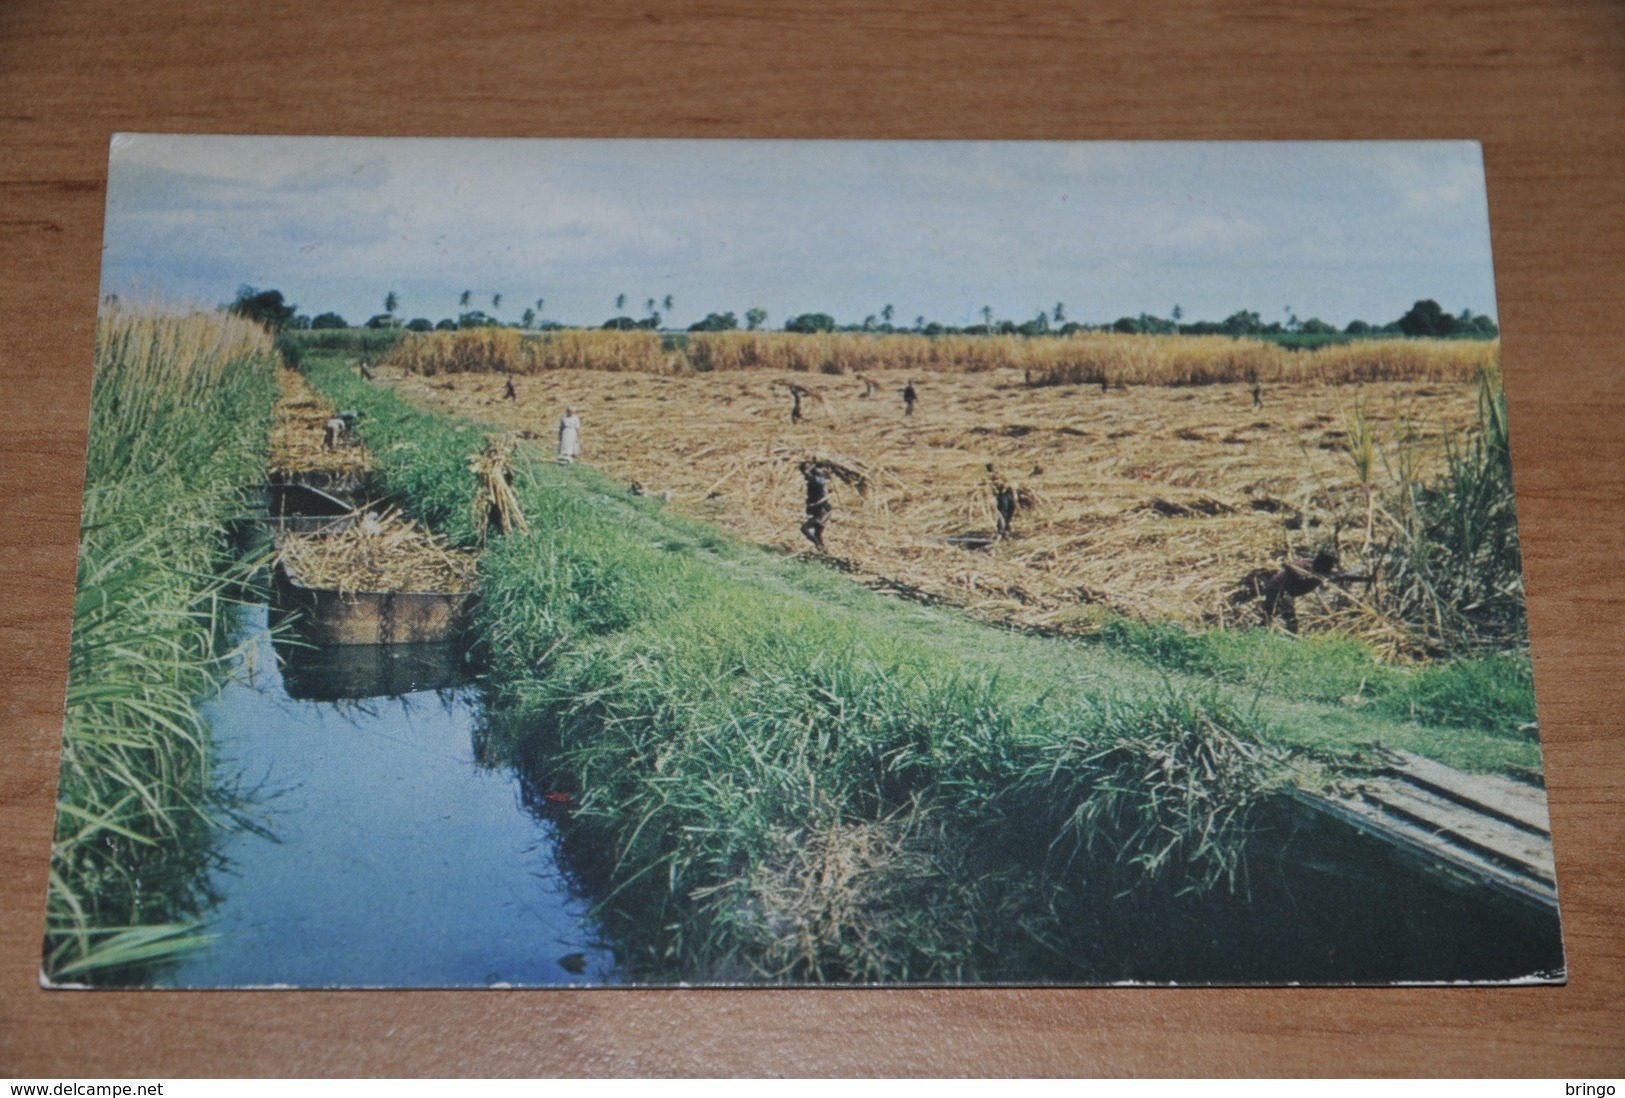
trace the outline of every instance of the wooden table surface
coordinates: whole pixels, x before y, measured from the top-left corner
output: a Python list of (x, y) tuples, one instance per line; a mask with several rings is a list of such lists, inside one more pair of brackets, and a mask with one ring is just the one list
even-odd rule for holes
[[(1622, 847), (1625, 573), (1618, 563), (1625, 522), (1625, 379), (1620, 350), (1625, 313), (1625, 6), (1614, 2), (1411, 0), (1042, 3), (1005, 0), (857, 4), (847, 0), (673, 0), (462, 4), (421, 0), (354, 4), (9, 0), (0, 7), (0, 332), (3, 588), (4, 769), (0, 769), (0, 1076), (767, 1074), (1541, 1075), (1577, 1079), (1625, 1073)], [(1473, 138), (1484, 143), (1539, 701), (1571, 977), (1565, 988), (1415, 989), (44, 993), (36, 985), (66, 661), (109, 134), (126, 131), (419, 135), (1084, 139)]]

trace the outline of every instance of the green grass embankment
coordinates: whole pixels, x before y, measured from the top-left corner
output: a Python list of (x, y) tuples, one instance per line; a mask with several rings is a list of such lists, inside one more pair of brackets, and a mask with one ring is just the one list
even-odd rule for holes
[[(600, 895), (605, 920), (638, 978), (826, 980), (1105, 979), (1129, 976), (1151, 926), (1168, 939), (1210, 924), (1214, 902), (1236, 905), (1250, 814), (1291, 771), (1280, 745), (1473, 740), (1467, 753), (1498, 763), (1531, 756), (1527, 742), (1487, 732), (1440, 731), (1300, 693), (1194, 672), (1136, 646), (1064, 641), (996, 630), (953, 611), (898, 601), (866, 590), (823, 565), (773, 557), (626, 491), (590, 468), (530, 461), (516, 486), (535, 532), (496, 541), (482, 560), (480, 635), (496, 697), (492, 726), (534, 780), (576, 797), (569, 844)], [(320, 356), (308, 357), (308, 375), (342, 406), (366, 409), (363, 433), (389, 484), (421, 517), (457, 542), (470, 539), (473, 483), (463, 464), (483, 441), (475, 426), (420, 412)]]
[(264, 478), (266, 436), (275, 387), (270, 339), (247, 321), (211, 316), (172, 318), (114, 312), (98, 323), (89, 448), (75, 595), (56, 828), (49, 888), (44, 970), (56, 982), (118, 982), (141, 966), (190, 947), (205, 903), (208, 840), (218, 815), (208, 736), (196, 703), (213, 689), (220, 673), (218, 598), (226, 583), (224, 527), (242, 508), (240, 491)]
[[(1328, 636), (1293, 638), (1263, 629), (1192, 631), (1173, 623), (1147, 623), (1116, 619), (1103, 624), (1096, 641), (1139, 656), (1169, 671), (1265, 691), (1265, 708), (1274, 699), (1323, 704), (1397, 723), (1387, 728), (1378, 723), (1365, 730), (1379, 739), (1362, 738), (1359, 729), (1351, 725), (1349, 743), (1378, 742), (1391, 747), (1402, 747), (1466, 769), (1490, 772), (1539, 766), (1532, 667), (1526, 650), (1408, 666), (1378, 661), (1367, 647), (1353, 638)], [(1306, 745), (1336, 741), (1306, 729), (1281, 731), (1289, 740)]]

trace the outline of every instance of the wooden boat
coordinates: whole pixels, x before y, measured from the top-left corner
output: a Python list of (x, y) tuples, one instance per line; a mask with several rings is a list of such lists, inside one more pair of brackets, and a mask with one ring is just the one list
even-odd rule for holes
[(381, 494), (381, 485), (378, 476), (369, 472), (351, 472), (307, 471), (293, 472), (274, 470), (267, 477), (271, 488), (273, 513), (277, 510), (278, 494), (285, 490), (311, 490), (341, 501), (346, 507), (352, 509), (376, 499)]
[(359, 510), (350, 499), (335, 495), (323, 489), (303, 484), (271, 484), (268, 494), (267, 517), (273, 535), (291, 533), (303, 534), (336, 533), (353, 526), (359, 517)]
[(468, 628), (475, 592), (354, 591), (350, 592), (307, 586), (279, 560), (275, 574), (275, 591), (279, 612), (298, 612), (300, 636), (316, 645), (371, 645), (426, 644), (454, 640)]

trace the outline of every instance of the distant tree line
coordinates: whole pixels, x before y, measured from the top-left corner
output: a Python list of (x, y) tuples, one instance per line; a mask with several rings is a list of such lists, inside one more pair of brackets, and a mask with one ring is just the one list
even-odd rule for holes
[(1128, 333), (1247, 336), (1274, 336), (1289, 335), (1322, 336), (1343, 335), (1355, 337), (1396, 336), (1492, 339), (1499, 335), (1498, 327), (1492, 318), (1465, 309), (1458, 315), (1449, 314), (1436, 301), (1426, 299), (1417, 302), (1398, 319), (1379, 325), (1359, 319), (1352, 320), (1341, 330), (1315, 316), (1301, 321), (1288, 310), (1287, 322), (1264, 322), (1257, 312), (1239, 311), (1218, 322), (1200, 321), (1187, 323), (1145, 315), (1120, 318), (1109, 327), (1112, 331)]
[[(894, 307), (888, 304), (859, 323), (841, 325), (829, 314), (820, 312), (796, 314), (783, 322), (782, 331), (808, 334), (834, 332), (908, 333), (928, 335), (1066, 335), (1086, 331), (1170, 335), (1219, 335), (1313, 342), (1364, 338), (1411, 337), (1491, 339), (1500, 335), (1495, 320), (1467, 309), (1453, 315), (1431, 298), (1418, 301), (1398, 319), (1377, 325), (1357, 318), (1340, 329), (1318, 318), (1299, 319), (1288, 305), (1284, 321), (1265, 321), (1257, 311), (1239, 310), (1219, 321), (1186, 321), (1179, 305), (1166, 318), (1145, 314), (1096, 325), (1067, 320), (1064, 302), (1025, 321), (996, 319), (990, 306), (981, 307), (982, 323), (952, 327), (917, 316), (912, 326), (894, 325)], [(499, 317), (503, 294), (492, 294), (492, 312), (469, 308), (473, 292), (465, 290), (457, 300), (463, 311), (435, 322), (420, 316), (404, 322), (396, 314), (400, 298), (392, 290), (384, 299), (385, 311), (366, 320), (362, 328), (401, 328), (417, 332), (503, 327), (540, 331), (564, 329), (563, 323), (541, 319), (546, 299), (539, 298), (513, 323)], [(227, 310), (276, 330), (284, 328), (325, 330), (352, 327), (340, 314), (325, 311), (312, 318), (301, 313), (277, 291), (242, 285)], [(614, 298), (616, 313), (599, 326), (605, 329), (661, 331), (664, 317), (675, 306), (672, 296), (646, 299), (644, 317), (626, 315), (627, 294)], [(686, 328), (690, 332), (721, 332), (742, 329), (735, 312), (712, 312)], [(754, 307), (745, 310), (743, 331), (762, 330), (769, 315), (765, 309)]]

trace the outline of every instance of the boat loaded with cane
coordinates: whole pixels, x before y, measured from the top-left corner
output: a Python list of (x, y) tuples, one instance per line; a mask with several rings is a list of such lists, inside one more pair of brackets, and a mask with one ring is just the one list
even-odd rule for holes
[(452, 639), (465, 630), (473, 598), (475, 555), (449, 549), (414, 524), (393, 512), (381, 515), (371, 511), (347, 529), (334, 533), (309, 535), (285, 534), (279, 540), (276, 571), (277, 591), (282, 608), (300, 611), (307, 638), (319, 645), (418, 644)]
[[(370, 493), (375, 486), (370, 457), (345, 421), (293, 371), (284, 371), (272, 442), (269, 513), (276, 547), (275, 588), (279, 613), (295, 615), (301, 637), (317, 646), (407, 645), (452, 641), (466, 630), (473, 601), (476, 554), (453, 549)], [(480, 517), (504, 530), (523, 519), (506, 488), (511, 475), (503, 447), (496, 445), (482, 457), (472, 459), (471, 468), (493, 500)]]

